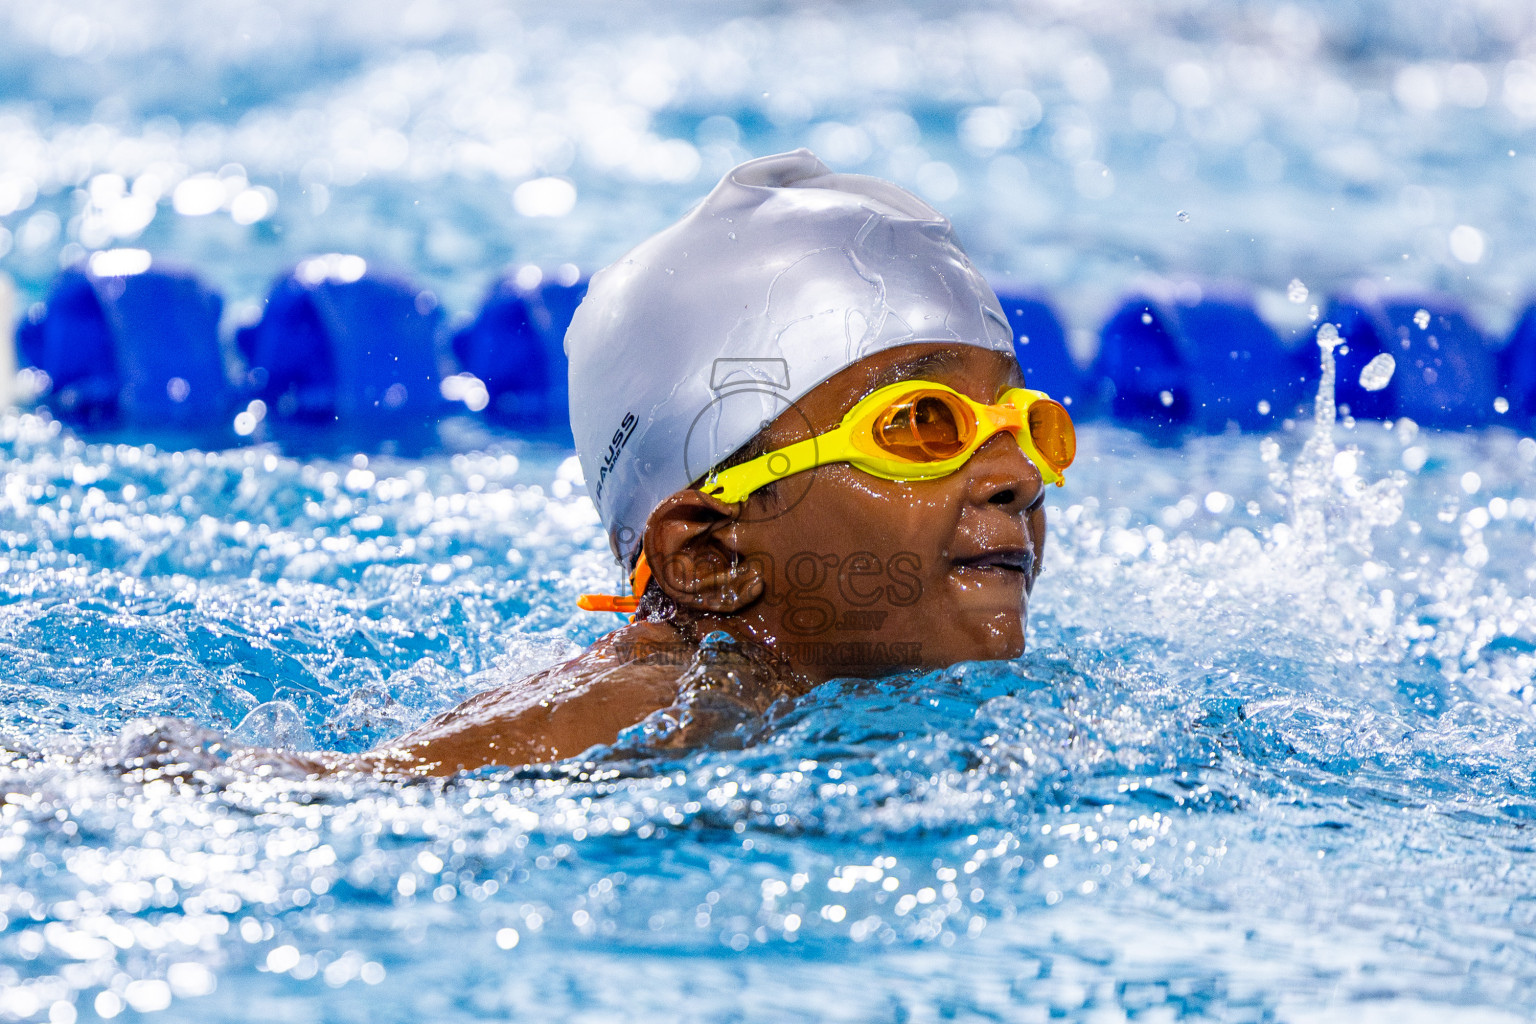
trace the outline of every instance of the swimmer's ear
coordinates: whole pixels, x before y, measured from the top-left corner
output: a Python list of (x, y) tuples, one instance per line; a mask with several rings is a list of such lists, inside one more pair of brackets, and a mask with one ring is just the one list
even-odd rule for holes
[(739, 504), (729, 504), (696, 490), (683, 490), (670, 496), (649, 516), (643, 548), (655, 580), (670, 599), (681, 609), (716, 614), (734, 614), (754, 603), (763, 593), (767, 582), (757, 559), (743, 558), (738, 548)]

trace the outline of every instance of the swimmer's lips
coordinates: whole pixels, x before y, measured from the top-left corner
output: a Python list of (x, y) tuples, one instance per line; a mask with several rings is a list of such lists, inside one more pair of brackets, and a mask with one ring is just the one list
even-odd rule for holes
[(1027, 578), (1033, 573), (1035, 560), (1033, 552), (1027, 548), (1015, 548), (1011, 547), (989, 550), (981, 553), (951, 560), (955, 569), (988, 570), (1019, 573)]

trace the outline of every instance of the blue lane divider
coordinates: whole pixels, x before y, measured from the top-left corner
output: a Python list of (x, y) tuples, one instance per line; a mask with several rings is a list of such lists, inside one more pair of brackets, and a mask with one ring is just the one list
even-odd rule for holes
[(1474, 427), (1490, 423), (1495, 417), (1494, 403), (1496, 383), (1495, 355), (1486, 337), (1460, 306), (1451, 300), (1425, 298), (1420, 301), (1390, 301), (1383, 307), (1398, 368), (1394, 376), (1403, 375), (1398, 389), (1399, 413), (1423, 425), (1453, 428)]
[[(531, 266), (507, 273), (490, 289), (476, 317), (448, 341), (461, 372), (440, 380), (443, 314), (433, 297), (401, 279), (370, 272), (360, 257), (333, 254), (304, 261), (272, 287), (260, 322), (238, 330), (235, 343), (247, 366), (238, 384), (230, 384), (217, 331), (223, 300), (191, 272), (157, 264), (141, 249), (103, 251), (57, 277), (47, 300), (31, 308), (16, 329), (19, 355), (49, 379), (42, 399), (62, 417), (85, 426), (129, 426), (250, 435), (261, 413), (231, 418), (236, 402), (258, 397), (277, 421), (357, 428), (366, 436), (401, 438), (434, 424), (452, 398), (504, 427), (568, 440), (565, 332), (587, 286), (568, 265), (549, 277)], [(1286, 345), (1243, 295), (1207, 294), (1174, 303), (1134, 294), (1104, 323), (1094, 364), (1085, 371), (1074, 362), (1062, 323), (1047, 298), (1005, 285), (998, 295), (1015, 333), (1015, 351), (1028, 383), (1061, 398), (1079, 420), (1106, 414), (1158, 436), (1192, 430), (1270, 430), (1303, 406), (1318, 380), (1317, 351), (1308, 340)], [(1357, 418), (1409, 417), (1427, 427), (1462, 428), (1504, 422), (1524, 428), (1536, 421), (1536, 303), (1523, 313), (1506, 344), (1496, 350), (1460, 304), (1442, 295), (1396, 297), (1383, 301), (1342, 294), (1329, 299), (1320, 320), (1339, 325), (1337, 401)], [(1384, 354), (1396, 362), (1386, 386), (1372, 392), (1361, 385), (1361, 372)]]
[(1013, 347), (1027, 386), (1043, 390), (1067, 406), (1074, 416), (1081, 418), (1091, 415), (1093, 393), (1087, 376), (1077, 365), (1071, 355), (1065, 331), (1054, 310), (1044, 298), (1006, 288), (997, 294), (1014, 334)]
[(1115, 418), (1146, 426), (1155, 432), (1191, 427), (1218, 432), (1232, 423), (1249, 430), (1269, 429), (1291, 414), (1302, 397), (1302, 382), (1288, 349), (1245, 300), (1227, 297), (1203, 299), (1194, 303), (1165, 306), (1145, 296), (1135, 296), (1116, 310), (1105, 324), (1093, 372), (1098, 381), (1101, 400)]
[(1169, 317), (1152, 301), (1142, 296), (1129, 300), (1112, 314), (1102, 329), (1099, 349), (1091, 371), (1098, 385), (1098, 406), (1116, 419), (1142, 424), (1155, 431), (1167, 431), (1190, 423), (1192, 403), (1184, 360)]
[(435, 343), (443, 313), (432, 296), (396, 278), (370, 273), (360, 257), (333, 254), (302, 261), (292, 274), (273, 285), (261, 321), (237, 331), (237, 345), (247, 365), (246, 384), (276, 418), (312, 422), (366, 423), (376, 429), (389, 429), (391, 422), (411, 429), (442, 411)]
[(486, 413), (493, 421), (519, 430), (550, 432), (569, 438), (568, 393), (568, 363), (564, 349), (564, 335), (588, 285), (570, 269), (548, 280), (535, 268), (525, 267), (498, 280), (490, 290), (476, 319), (452, 337), (452, 350), (460, 366), (482, 382), (486, 390)]
[(63, 272), (56, 280), (47, 301), (31, 310), (18, 328), (17, 343), (24, 362), (46, 373), (52, 385), (44, 399), (63, 418), (92, 426), (129, 425), (156, 428), (201, 428), (226, 416), (231, 399), (217, 334), (223, 299), (188, 271), (152, 265), (147, 253), (129, 249), (127, 258), (119, 255)]
[[(1485, 336), (1457, 303), (1444, 297), (1420, 296), (1377, 303), (1349, 297), (1330, 299), (1324, 319), (1339, 326), (1341, 345), (1336, 352), (1338, 371), (1337, 399), (1356, 418), (1407, 417), (1424, 426), (1458, 428), (1486, 425), (1499, 417), (1494, 405), (1498, 383), (1495, 354)], [(1361, 386), (1360, 373), (1371, 360), (1383, 354), (1391, 355), (1396, 365), (1387, 387), (1373, 393)], [(1315, 369), (1308, 374), (1311, 382), (1318, 376)]]
[(1189, 370), (1197, 422), (1205, 430), (1220, 431), (1233, 421), (1245, 430), (1271, 429), (1293, 413), (1304, 397), (1303, 375), (1295, 369), (1290, 349), (1283, 345), (1277, 333), (1260, 317), (1247, 297), (1217, 297), (1175, 307), (1190, 363)]
[(1509, 415), (1514, 425), (1529, 427), (1536, 419), (1536, 303), (1532, 303), (1516, 322), (1506, 345), (1497, 353), (1498, 386), (1500, 395), (1509, 402)]

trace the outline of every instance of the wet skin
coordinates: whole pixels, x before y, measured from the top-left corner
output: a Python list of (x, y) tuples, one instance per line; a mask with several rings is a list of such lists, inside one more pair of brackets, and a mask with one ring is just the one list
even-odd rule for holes
[[(481, 693), (385, 748), (355, 757), (321, 756), (324, 770), (362, 770), (411, 775), (442, 775), (492, 764), (509, 765), (561, 759), (614, 740), (620, 731), (658, 711), (679, 707), (681, 665), (703, 636), (720, 629), (760, 654), (735, 698), (758, 714), (778, 697), (798, 695), (833, 677), (885, 675), (895, 670), (940, 668), (962, 661), (1012, 658), (1024, 652), (1028, 598), (1041, 566), (1045, 537), (1044, 492), (1039, 472), (1008, 432), (991, 437), (959, 471), (940, 479), (902, 483), (874, 477), (842, 462), (799, 474), (732, 506), (690, 489), (669, 497), (648, 519), (644, 548), (659, 585), (680, 611), (672, 622), (641, 622), (617, 629), (576, 658), (526, 679)], [(987, 404), (1024, 381), (1013, 357), (973, 347), (924, 344), (893, 349), (864, 359), (819, 385), (765, 429), (766, 451), (830, 430), (860, 398), (883, 386), (906, 379), (934, 380)], [(679, 746), (702, 739), (684, 729), (671, 738)]]

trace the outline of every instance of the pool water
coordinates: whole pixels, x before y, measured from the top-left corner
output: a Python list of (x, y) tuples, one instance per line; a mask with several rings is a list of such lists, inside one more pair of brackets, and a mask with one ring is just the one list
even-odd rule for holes
[(515, 1019), (1178, 1020), (1438, 1019), (1452, 1007), (1513, 1020), (1536, 1000), (1533, 938), (1536, 603), (1531, 581), (1536, 443), (1510, 433), (1436, 434), (1363, 422), (1337, 428), (1338, 452), (1302, 452), (1310, 422), (1267, 439), (1232, 434), (1159, 449), (1116, 429), (1090, 426), (1069, 488), (1052, 497), (1051, 540), (1024, 658), (914, 677), (830, 684), (773, 713), (773, 727), (746, 749), (481, 772), (443, 785), (257, 778), (223, 768), (184, 726), (182, 767), (124, 771), (154, 716), (173, 716), (257, 744), (358, 749), (408, 728), (482, 686), (550, 664), (610, 626), (609, 618), (571, 612), (573, 597), (608, 574), (600, 529), (570, 460), (534, 446), (412, 460), (293, 460), (263, 449), (203, 455), (76, 440), (38, 416), (3, 420), (6, 489), (0, 615), (6, 824), (0, 836), (0, 1012), (21, 1020), (153, 1015), (158, 1019)]
[[(315, 1021), (1518, 1021), (1536, 1004), (1536, 441), (1517, 425), (1459, 434), (1365, 421), (1158, 442), (1098, 422), (1082, 427), (1081, 460), (1049, 502), (1050, 541), (1022, 659), (871, 682), (835, 682), (774, 711), (751, 745), (649, 760), (605, 755), (414, 785), (238, 774), (219, 761), (216, 739), (293, 749), (365, 750), (485, 687), (559, 662), (619, 621), (574, 610), (575, 595), (619, 582), (571, 452), (453, 420), (428, 454), (405, 457), (342, 439), (201, 453), (172, 438), (72, 433), (40, 412), (0, 415), (0, 1020)], [(1464, 302), (1499, 336), (1536, 286), (1529, 134), (1536, 117), (1536, 14), (1521, 0), (982, 4), (889, 3), (506, 7), (458, 0), (182, 3), (85, 1), (0, 7), (0, 265), (26, 306), (87, 251), (133, 245), (193, 267), (227, 296), (226, 333), (254, 317), (271, 279), (313, 253), (353, 252), (422, 283), (461, 321), (508, 265), (599, 267), (679, 215), (735, 160), (809, 143), (836, 168), (890, 176), (948, 211), (985, 272), (1047, 290), (1084, 357), (1105, 314), (1132, 287), (1183, 295), (1200, 282), (1237, 279), (1293, 336), (1329, 292), (1435, 289)]]

